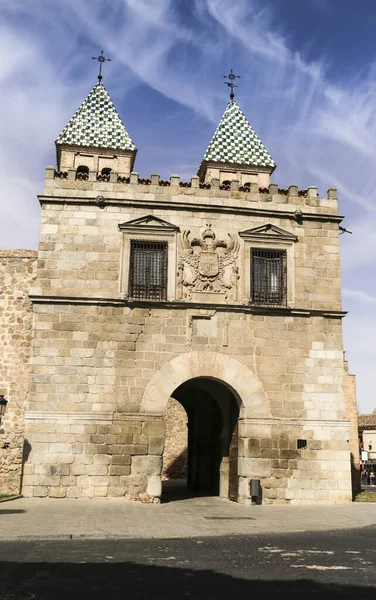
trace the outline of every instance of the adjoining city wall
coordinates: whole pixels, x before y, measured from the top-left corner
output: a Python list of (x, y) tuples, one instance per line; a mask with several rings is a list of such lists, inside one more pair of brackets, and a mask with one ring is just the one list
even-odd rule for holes
[(0, 394), (4, 396), (8, 402), (7, 409), (0, 427), (0, 493), (19, 493), (21, 484), (22, 456), (24, 444), (24, 414), (28, 385), (30, 353), (30, 347), (32, 335), (33, 307), (27, 295), (35, 278), (37, 252), (26, 250), (0, 250)]
[(346, 406), (345, 413), (346, 420), (349, 420), (349, 431), (350, 435), (349, 442), (349, 446), (351, 457), (351, 465), (352, 485), (353, 495), (361, 491), (360, 479), (360, 457), (358, 435), (358, 416), (357, 409), (356, 386), (356, 375), (349, 373), (348, 361), (344, 360), (344, 383), (345, 405)]

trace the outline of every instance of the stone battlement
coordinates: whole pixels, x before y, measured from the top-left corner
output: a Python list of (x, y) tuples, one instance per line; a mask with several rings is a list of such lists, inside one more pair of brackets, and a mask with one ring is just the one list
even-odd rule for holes
[(303, 207), (318, 208), (333, 213), (337, 213), (337, 191), (334, 187), (329, 189), (326, 198), (318, 198), (317, 187), (311, 186), (307, 189), (299, 190), (296, 185), (291, 185), (287, 188), (280, 188), (277, 183), (272, 183), (267, 187), (261, 187), (256, 183), (250, 183), (240, 186), (237, 180), (220, 183), (220, 179), (213, 179), (208, 183), (201, 182), (198, 176), (193, 176), (190, 181), (181, 181), (180, 175), (172, 174), (169, 180), (162, 180), (159, 174), (152, 174), (150, 178), (140, 178), (138, 172), (132, 172), (129, 177), (121, 177), (115, 171), (105, 175), (95, 171), (90, 171), (84, 174), (78, 173), (73, 169), (63, 172), (57, 172), (53, 166), (49, 166), (46, 170), (45, 195), (57, 196), (61, 194), (62, 189), (67, 196), (72, 196), (71, 189), (75, 195), (90, 196), (94, 193), (109, 195), (112, 191), (111, 198), (130, 197), (140, 197), (140, 195), (153, 195), (162, 200), (163, 196), (174, 197), (179, 196), (195, 196), (206, 198), (216, 198), (216, 201), (223, 199), (242, 200), (246, 203), (250, 202), (273, 203), (274, 205), (287, 204)]

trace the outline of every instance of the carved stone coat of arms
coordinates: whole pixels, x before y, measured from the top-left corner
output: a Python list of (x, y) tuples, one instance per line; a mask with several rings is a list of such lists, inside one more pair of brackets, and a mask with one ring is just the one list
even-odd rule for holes
[(190, 231), (183, 231), (179, 239), (179, 260), (177, 277), (178, 289), (181, 298), (190, 298), (192, 292), (210, 292), (225, 293), (227, 299), (230, 290), (232, 290), (231, 296), (233, 300), (237, 299), (238, 268), (235, 264), (239, 251), (239, 243), (236, 235), (228, 234), (230, 241), (217, 240), (214, 232), (208, 224), (200, 239), (189, 239)]

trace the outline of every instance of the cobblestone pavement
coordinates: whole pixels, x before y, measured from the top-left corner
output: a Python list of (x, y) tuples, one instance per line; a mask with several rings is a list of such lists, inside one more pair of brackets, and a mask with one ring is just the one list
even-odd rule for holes
[(0, 540), (35, 538), (41, 539), (86, 538), (184, 538), (199, 536), (220, 536), (227, 535), (335, 530), (368, 527), (376, 523), (376, 503), (362, 503), (337, 505), (287, 506), (244, 506), (217, 498), (204, 497), (181, 500), (158, 505), (116, 500), (65, 499), (61, 500), (24, 498), (0, 504)]

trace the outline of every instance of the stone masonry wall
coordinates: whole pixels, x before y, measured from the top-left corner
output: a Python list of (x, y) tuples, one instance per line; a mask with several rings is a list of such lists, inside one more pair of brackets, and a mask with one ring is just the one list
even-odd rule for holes
[[(123, 241), (118, 225), (136, 218), (152, 214), (184, 230), (189, 229), (193, 237), (199, 237), (209, 221), (218, 239), (228, 240), (228, 234), (271, 223), (298, 236), (299, 242), (294, 245), (295, 276), (294, 281), (294, 306), (307, 308), (341, 310), (338, 221), (325, 220), (325, 215), (337, 215), (337, 202), (335, 198), (317, 199), (317, 189), (313, 187), (314, 197), (301, 198), (293, 188), (290, 195), (273, 194), (275, 184), (271, 185), (269, 194), (256, 194), (175, 186), (163, 187), (142, 185), (106, 184), (48, 179), (45, 188), (50, 194), (51, 203), (43, 200), (38, 276), (35, 293), (58, 296), (119, 297), (119, 272)], [(93, 204), (93, 185), (96, 192), (110, 196), (105, 206), (101, 208)], [(244, 247), (241, 239), (239, 290), (242, 297)], [(52, 202), (55, 195), (66, 195), (66, 204)], [(307, 218), (293, 218), (297, 210), (304, 213)], [(80, 207), (73, 202), (76, 195), (80, 196)], [(263, 211), (276, 210), (275, 215), (262, 214)], [(211, 204), (224, 209), (210, 211)], [(257, 209), (258, 214), (246, 214)], [(159, 206), (152, 207), (153, 199)], [(321, 216), (323, 221), (311, 215)]]
[(28, 293), (35, 279), (36, 263), (37, 252), (23, 250), (0, 250), (0, 394), (4, 395), (8, 401), (7, 410), (0, 429), (0, 493), (19, 493), (20, 489), (24, 427), (24, 412), (28, 385), (30, 346), (32, 334), (32, 322), (33, 312), (32, 305), (28, 298)]
[[(163, 399), (157, 386), (153, 393), (162, 407), (157, 414), (142, 412), (141, 403), (146, 388), (173, 359), (196, 352), (230, 358), (258, 379), (255, 406), (242, 410), (239, 425), (239, 477), (241, 501), (249, 501), (249, 477), (261, 477), (265, 502), (349, 501), (350, 497), (349, 427), (345, 412), (342, 325), (337, 201), (335, 191), (330, 189), (328, 198), (318, 199), (316, 188), (280, 190), (275, 183), (265, 189), (240, 190), (235, 181), (229, 190), (220, 189), (218, 182), (201, 186), (197, 178), (182, 186), (179, 177), (172, 176), (170, 182), (160, 182), (158, 175), (145, 182), (132, 173), (128, 184), (117, 180), (81, 182), (63, 178), (48, 168), (43, 206), (37, 280), (31, 295), (35, 310), (29, 402), (26, 417), (26, 436), (31, 449), (25, 468), (23, 491), (26, 496), (120, 496), (148, 501), (158, 500), (165, 437), (165, 405), (174, 388)], [(201, 292), (201, 301), (189, 302), (178, 290), (176, 263), (183, 232), (189, 230), (192, 238), (200, 239), (209, 222), (218, 240), (238, 239), (239, 247), (235, 270), (226, 284), (232, 291), (231, 301), (224, 295)], [(155, 219), (152, 229), (133, 229), (129, 235), (169, 235), (168, 303), (136, 302), (128, 299), (124, 287), (124, 262), (128, 222), (152, 215)], [(271, 223), (277, 229), (274, 238), (256, 238), (268, 247), (287, 244), (289, 306), (275, 309), (250, 306), (249, 275), (250, 239), (237, 234)], [(171, 368), (169, 378), (177, 386), (185, 381)], [(263, 417), (258, 413), (257, 393), (265, 406)], [(297, 449), (297, 439), (307, 441), (305, 449)]]
[[(185, 309), (141, 308), (35, 304), (36, 313), (29, 409), (27, 416), (27, 437), (31, 446), (29, 461), (25, 468), (24, 495), (86, 496), (110, 494), (143, 499), (151, 477), (155, 477), (156, 486), (163, 453), (164, 421), (148, 426), (148, 417), (139, 413), (143, 392), (151, 378), (163, 365), (182, 353), (194, 350), (216, 352), (232, 356), (246, 365), (259, 377), (268, 400), (273, 418), (282, 420), (280, 426), (276, 420), (275, 433), (261, 434), (248, 431), (240, 451), (240, 477), (251, 472), (265, 479), (264, 492), (266, 500), (283, 502), (292, 500), (313, 501), (312, 489), (317, 500), (334, 499), (338, 501), (348, 499), (349, 471), (348, 429), (344, 423), (343, 364), (341, 324), (339, 319), (249, 315), (219, 310), (211, 318), (215, 324), (209, 337), (187, 333), (187, 317)], [(309, 439), (305, 454), (296, 450), (297, 438)], [(93, 432), (94, 422), (99, 429), (104, 423), (109, 429)], [(290, 491), (291, 478), (297, 481), (295, 491)], [(146, 419), (145, 428), (141, 429), (138, 419)], [(103, 460), (100, 470), (92, 466)], [(122, 467), (121, 472), (115, 474), (114, 467)], [(281, 490), (275, 493), (276, 479)], [(228, 337), (221, 334), (224, 330), (229, 331)], [(92, 458), (100, 454), (107, 458)], [(118, 430), (120, 420), (125, 421)]]

